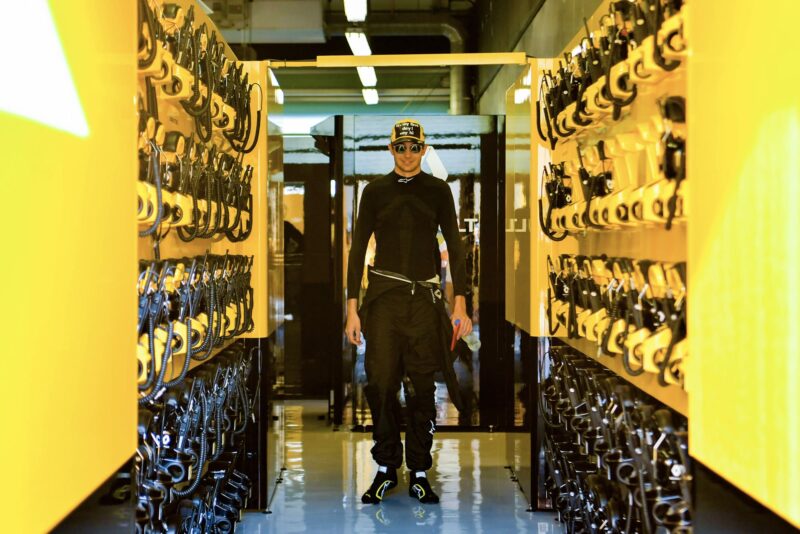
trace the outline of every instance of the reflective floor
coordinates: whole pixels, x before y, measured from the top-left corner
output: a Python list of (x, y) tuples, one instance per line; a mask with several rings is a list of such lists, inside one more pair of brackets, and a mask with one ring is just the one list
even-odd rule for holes
[(411, 531), (453, 533), (511, 532), (560, 533), (562, 529), (552, 514), (527, 512), (528, 502), (505, 468), (505, 433), (439, 433), (434, 442), (434, 467), (428, 474), (441, 498), (439, 505), (421, 505), (407, 495), (407, 473), (401, 473), (399, 487), (389, 493), (381, 505), (363, 505), (359, 496), (368, 488), (376, 469), (369, 452), (372, 442), (370, 434), (345, 431), (334, 432), (325, 422), (326, 404), (318, 401), (287, 401), (285, 405), (277, 407), (276, 414), (279, 418), (270, 437), (271, 465), (270, 477), (282, 472), (281, 482), (270, 488), (272, 514), (247, 513), (237, 532), (252, 533), (337, 532), (346, 533), (401, 532)]

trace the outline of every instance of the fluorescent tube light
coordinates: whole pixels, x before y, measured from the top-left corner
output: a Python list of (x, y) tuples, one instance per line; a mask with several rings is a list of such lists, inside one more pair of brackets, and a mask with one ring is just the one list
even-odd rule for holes
[(313, 127), (323, 121), (327, 117), (323, 116), (285, 116), (276, 114), (269, 117), (270, 122), (274, 123), (281, 129), (281, 133), (285, 135), (309, 135)]
[(352, 51), (354, 56), (367, 56), (372, 54), (366, 35), (360, 31), (349, 31), (344, 34)]
[(532, 78), (532, 70), (533, 72), (532, 66), (529, 66), (525, 75), (523, 78), (522, 82), (524, 86), (529, 87), (531, 86)]
[(364, 100), (367, 105), (373, 105), (378, 104), (379, 100), (379, 96), (376, 89), (367, 88), (362, 89), (362, 93)]
[(367, 14), (367, 0), (344, 0), (344, 7), (347, 20), (351, 22), (361, 22), (365, 21)]
[(374, 67), (357, 67), (357, 72), (363, 86), (366, 87), (373, 87), (377, 84), (377, 79)]

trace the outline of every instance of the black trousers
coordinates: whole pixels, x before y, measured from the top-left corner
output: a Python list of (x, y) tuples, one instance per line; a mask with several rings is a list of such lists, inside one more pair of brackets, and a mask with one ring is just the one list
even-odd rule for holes
[(372, 416), (374, 446), (371, 452), (377, 464), (397, 468), (402, 465), (403, 447), (400, 436), (400, 418), (398, 396), (400, 385), (406, 375), (406, 403), (408, 416), (406, 435), (406, 466), (411, 471), (427, 471), (432, 465), (431, 451), (436, 418), (434, 373), (440, 369), (440, 313), (432, 303), (430, 289), (410, 285), (385, 292), (371, 303), (364, 331), (367, 343), (365, 367), (368, 383), (365, 392)]

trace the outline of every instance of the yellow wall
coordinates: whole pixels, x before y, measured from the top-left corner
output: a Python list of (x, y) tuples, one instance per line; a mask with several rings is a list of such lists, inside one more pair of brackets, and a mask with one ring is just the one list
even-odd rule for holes
[(689, 37), (692, 53), (689, 71), (688, 171), (692, 202), (689, 232), (689, 323), (692, 363), (688, 373), (690, 437), (690, 452), (701, 462), (800, 528), (800, 280), (798, 276), (800, 215), (800, 102), (795, 41), (800, 13), (800, 3), (795, 0), (776, 1), (757, 7), (745, 0), (703, 0), (690, 3)]
[[(3, 427), (0, 443), (0, 507), (4, 532), (47, 532), (131, 456), (136, 448), (135, 280), (137, 276), (135, 231), (136, 136), (137, 112), (133, 98), (136, 86), (136, 2), (24, 2), (50, 11), (89, 130), (85, 138), (38, 122), (0, 111), (0, 134), (3, 150), (3, 206), (0, 212), (5, 244), (0, 271), (4, 282), (1, 308), (3, 373), (0, 393)], [(40, 61), (26, 65), (27, 72), (4, 73), (3, 82), (48, 88), (52, 94), (64, 94), (67, 84), (52, 78), (59, 67)], [(24, 25), (30, 41), (20, 41), (16, 50), (5, 49), (3, 54), (26, 54), (41, 41), (48, 17), (25, 21), (15, 17), (13, 7), (2, 16), (10, 24)], [(58, 51), (49, 47), (45, 52), (59, 59)], [(2, 102), (3, 107), (20, 103)]]
[[(152, 258), (151, 239), (136, 239), (137, 123), (136, 2), (100, 3), (77, 0), (68, 3), (29, 2), (22, 9), (35, 14), (24, 29), (41, 42), (49, 34), (52, 45), (26, 56), (16, 82), (63, 98), (74, 81), (78, 102), (69, 102), (35, 119), (25, 118), (25, 94), (12, 99), (0, 92), (0, 133), (2, 137), (4, 195), (0, 218), (7, 233), (1, 272), (5, 281), (2, 310), (4, 371), (0, 393), (4, 427), (0, 456), (0, 470), (6, 483), (0, 493), (5, 532), (46, 532), (55, 526), (133, 455), (136, 447), (136, 319), (135, 288), (137, 257)], [(255, 214), (253, 236), (244, 244), (213, 243), (211, 251), (255, 254), (256, 336), (266, 337), (280, 319), (275, 312), (269, 321), (268, 290), (273, 301), (281, 302), (282, 276), (268, 276), (267, 249), (271, 238), (275, 249), (282, 249), (281, 231), (267, 237), (269, 215), (280, 221), (281, 140), (272, 138), (276, 156), (268, 159), (266, 105), (264, 101), (260, 147), (244, 161), (257, 167), (253, 185)], [(204, 253), (211, 243), (178, 244), (173, 231), (161, 248), (163, 258)], [(275, 101), (264, 61), (245, 64), (251, 81), (259, 80), (265, 92), (254, 91), (253, 98)], [(31, 89), (33, 109), (46, 108), (48, 101)], [(73, 111), (72, 127), (56, 120), (69, 110)]]

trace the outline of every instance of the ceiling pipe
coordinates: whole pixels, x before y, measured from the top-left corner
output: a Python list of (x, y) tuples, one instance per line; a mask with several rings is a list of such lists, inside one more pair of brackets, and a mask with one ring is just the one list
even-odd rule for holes
[[(357, 26), (364, 30), (368, 36), (420, 36), (443, 35), (450, 41), (450, 53), (463, 53), (465, 48), (465, 31), (461, 23), (452, 17), (428, 13), (405, 13), (401, 15), (377, 13), (369, 13), (366, 23)], [(467, 97), (464, 66), (451, 66), (449, 76), (450, 80), (450, 105), (449, 114), (454, 115), (461, 115), (469, 113)], [(341, 35), (355, 26), (340, 15), (328, 13), (326, 28), (328, 35)]]

